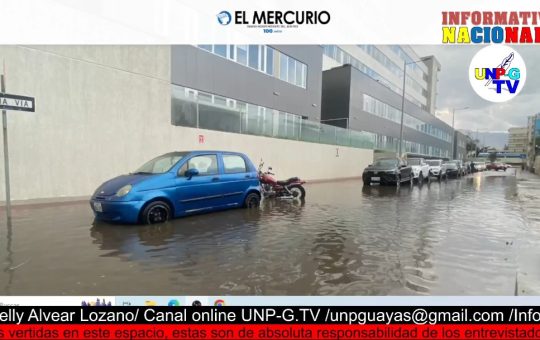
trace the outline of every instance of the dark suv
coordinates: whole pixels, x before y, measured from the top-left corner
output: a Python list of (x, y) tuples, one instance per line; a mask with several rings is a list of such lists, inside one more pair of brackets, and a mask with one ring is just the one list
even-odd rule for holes
[(364, 170), (362, 177), (364, 185), (370, 185), (371, 183), (388, 184), (394, 184), (398, 186), (403, 182), (408, 182), (412, 183), (414, 177), (411, 166), (407, 165), (406, 161), (398, 158), (380, 158)]

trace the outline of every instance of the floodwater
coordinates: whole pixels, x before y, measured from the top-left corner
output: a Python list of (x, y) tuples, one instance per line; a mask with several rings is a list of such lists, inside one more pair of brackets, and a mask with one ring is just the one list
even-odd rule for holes
[(178, 219), (166, 224), (154, 226), (129, 226), (95, 223), (88, 203), (79, 203), (15, 207), (12, 227), (6, 225), (4, 212), (0, 217), (0, 295), (331, 295), (510, 295), (519, 294), (538, 294), (540, 288), (540, 210), (540, 179), (534, 175), (486, 172), (459, 179), (401, 188), (372, 186), (364, 188), (359, 180), (309, 184), (305, 202), (265, 201), (259, 210), (233, 210)]

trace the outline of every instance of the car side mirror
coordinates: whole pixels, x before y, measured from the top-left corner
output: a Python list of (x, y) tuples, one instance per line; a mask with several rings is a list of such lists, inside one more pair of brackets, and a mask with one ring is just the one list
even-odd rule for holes
[(200, 175), (198, 169), (192, 168), (187, 170), (186, 169), (185, 175), (188, 179), (189, 180), (194, 176)]

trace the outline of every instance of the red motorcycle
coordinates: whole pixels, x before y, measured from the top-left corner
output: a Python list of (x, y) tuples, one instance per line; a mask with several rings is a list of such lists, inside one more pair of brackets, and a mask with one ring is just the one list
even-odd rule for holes
[(269, 167), (264, 173), (262, 169), (264, 164), (261, 160), (258, 171), (261, 184), (262, 192), (264, 197), (275, 197), (287, 199), (298, 199), (303, 200), (306, 194), (303, 185), (306, 182), (297, 177), (292, 177), (284, 181), (280, 181), (275, 178), (275, 174), (271, 172), (273, 167)]

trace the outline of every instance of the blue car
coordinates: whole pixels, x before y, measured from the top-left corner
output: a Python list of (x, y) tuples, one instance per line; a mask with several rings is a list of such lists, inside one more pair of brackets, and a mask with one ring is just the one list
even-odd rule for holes
[(171, 152), (155, 158), (145, 164), (133, 173), (116, 177), (102, 184), (91, 197), (90, 204), (96, 219), (112, 222), (127, 223), (144, 223), (151, 224), (165, 222), (169, 219), (195, 213), (212, 211), (236, 207), (258, 207), (261, 199), (260, 185), (257, 170), (245, 154), (221, 151), (192, 151), (190, 152)]

